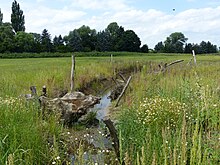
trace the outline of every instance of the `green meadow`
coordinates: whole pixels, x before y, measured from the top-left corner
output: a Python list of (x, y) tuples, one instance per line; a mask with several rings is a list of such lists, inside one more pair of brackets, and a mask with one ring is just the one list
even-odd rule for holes
[[(79, 89), (94, 80), (102, 78), (109, 78), (114, 77), (117, 72), (130, 67), (134, 72), (129, 73), (132, 77), (128, 90), (117, 108), (111, 107), (114, 117), (117, 121), (116, 126), (120, 143), (120, 159), (116, 161), (108, 162), (109, 164), (144, 165), (153, 164), (151, 165), (164, 164), (170, 165), (183, 164), (220, 164), (220, 158), (220, 55), (198, 55), (196, 65), (192, 59), (192, 55), (172, 54), (131, 54), (120, 56), (119, 52), (112, 60), (109, 56), (101, 57), (76, 57), (75, 90)], [(27, 165), (37, 164), (70, 164), (71, 160), (67, 150), (68, 146), (63, 135), (70, 129), (58, 123), (56, 115), (50, 115), (45, 117), (42, 113), (37, 100), (28, 102), (21, 97), (21, 95), (30, 93), (29, 87), (33, 85), (37, 87), (37, 91), (40, 96), (43, 84), (47, 86), (49, 97), (54, 97), (57, 91), (70, 90), (70, 81), (71, 57), (57, 57), (55, 58), (32, 58), (10, 59), (0, 59), (0, 164), (8, 164), (12, 165), (23, 164)], [(85, 164), (83, 153), (89, 150), (79, 144), (74, 145), (73, 150), (79, 150), (75, 154), (77, 159), (75, 164)], [(177, 60), (184, 60), (183, 62), (172, 65), (162, 72), (159, 69), (158, 65), (168, 64)], [(100, 162), (94, 162), (92, 158), (86, 164), (94, 164)], [(75, 134), (80, 134), (78, 130), (70, 130)], [(116, 157), (113, 151), (110, 156)], [(80, 128), (81, 131), (86, 128)]]

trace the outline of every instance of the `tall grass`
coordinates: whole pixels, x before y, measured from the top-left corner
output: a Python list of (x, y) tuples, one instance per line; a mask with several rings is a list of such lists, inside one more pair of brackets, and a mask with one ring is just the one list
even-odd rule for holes
[[(215, 164), (219, 162), (219, 146), (215, 144), (219, 143), (219, 101), (220, 97), (217, 88), (219, 85), (219, 56), (204, 57), (204, 56), (198, 57), (198, 65), (196, 68), (186, 67), (173, 67), (163, 74), (155, 74), (158, 63), (162, 61), (169, 62), (173, 60), (180, 59), (180, 56), (174, 55), (166, 56), (162, 55), (156, 56), (153, 55), (149, 56), (143, 55), (139, 56), (114, 57), (111, 63), (110, 58), (102, 57), (76, 57), (76, 88), (82, 87), (89, 82), (105, 77), (109, 78), (119, 71), (127, 68), (137, 73), (133, 77), (131, 86), (133, 88), (124, 100), (126, 101), (122, 108), (118, 128), (120, 133), (121, 151), (121, 158), (127, 164), (173, 164), (196, 163), (205, 164), (210, 163)], [(71, 155), (66, 154), (67, 148), (77, 150), (78, 158), (77, 163), (84, 163), (84, 148), (73, 141), (70, 147), (64, 142), (66, 128), (59, 124), (56, 115), (43, 116), (37, 101), (30, 102), (20, 99), (19, 95), (29, 93), (29, 87), (33, 85), (37, 85), (38, 93), (40, 95), (40, 89), (43, 85), (47, 86), (50, 98), (54, 96), (57, 90), (69, 89), (70, 85), (70, 78), (71, 58), (37, 58), (32, 59), (0, 59), (0, 163), (1, 164), (55, 164), (70, 163)], [(148, 109), (152, 109), (153, 114), (148, 122), (144, 120), (149, 116)], [(181, 59), (191, 59), (188, 55), (183, 55)], [(94, 164), (91, 157), (89, 163)], [(136, 72), (142, 68), (142, 72)], [(177, 114), (175, 110), (180, 110)], [(145, 103), (150, 105), (143, 106)]]
[[(39, 102), (30, 102), (26, 103), (20, 99), (10, 97), (8, 98), (0, 98), (0, 125), (1, 129), (0, 134), (0, 164), (43, 164), (46, 162), (51, 162), (52, 155), (54, 154), (50, 151), (54, 148), (48, 146), (49, 144), (47, 140), (49, 135), (51, 136), (54, 135), (58, 136), (60, 131), (60, 126), (53, 122), (54, 120), (52, 116), (50, 118), (47, 122), (42, 120), (42, 116), (37, 104)], [(57, 142), (54, 140), (53, 145)]]
[[(37, 59), (4, 59), (0, 60), (0, 96), (4, 97), (5, 95), (12, 96), (17, 96), (25, 93), (29, 93), (29, 87), (33, 85), (37, 86), (37, 89), (39, 93), (43, 85), (47, 86), (50, 96), (54, 94), (56, 89), (70, 89), (70, 78), (71, 58), (39, 58)], [(79, 57), (76, 59), (76, 63), (75, 88), (79, 88), (83, 86), (92, 80), (97, 79), (101, 77), (110, 77), (116, 72), (113, 72), (119, 70), (122, 68), (126, 68), (132, 65), (136, 65), (132, 58), (127, 58), (121, 61), (121, 57), (115, 57), (113, 63), (110, 62), (110, 58), (102, 57), (87, 57), (83, 58)], [(138, 59), (138, 57), (135, 58)]]
[(197, 67), (190, 67), (185, 64), (171, 68), (164, 73), (158, 74), (154, 74), (150, 68), (146, 68), (141, 74), (136, 74), (132, 85), (134, 89), (127, 97), (127, 106), (124, 105), (120, 118), (118, 127), (122, 136), (122, 145), (125, 163), (129, 156), (130, 163), (135, 164), (219, 164), (220, 160), (219, 133), (220, 135), (220, 109), (218, 89), (219, 83), (219, 70), (220, 63), (216, 61), (212, 63), (201, 60)]
[[(18, 98), (22, 98), (21, 94), (30, 93), (29, 87), (33, 85), (37, 86), (38, 93), (40, 96), (40, 88), (44, 85), (46, 85), (49, 93), (49, 97), (54, 97), (56, 90), (69, 89), (70, 83), (70, 78), (71, 58), (49, 58), (45, 59), (5, 59), (0, 61), (0, 125), (1, 129), (0, 134), (0, 164), (53, 164), (51, 163), (61, 164), (65, 162), (71, 162), (66, 147), (70, 148), (73, 146), (66, 146), (67, 144), (62, 135), (65, 130), (58, 122), (56, 115), (52, 114), (44, 117), (40, 109), (38, 101), (30, 102)], [(129, 59), (125, 61), (118, 59), (114, 63), (110, 63), (110, 58), (94, 57), (85, 58), (77, 58), (76, 73), (76, 88), (83, 87), (86, 83), (104, 77), (111, 77), (115, 71), (129, 67), (135, 63)], [(74, 144), (74, 150), (77, 150), (77, 145)]]

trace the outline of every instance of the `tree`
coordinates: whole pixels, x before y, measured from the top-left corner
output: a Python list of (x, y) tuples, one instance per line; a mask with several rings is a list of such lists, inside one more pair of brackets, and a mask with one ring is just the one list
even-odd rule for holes
[(56, 35), (53, 40), (53, 44), (57, 46), (62, 45), (63, 45), (64, 42), (62, 36), (60, 35), (57, 37)]
[(168, 36), (165, 42), (164, 40), (165, 45), (164, 50), (166, 53), (183, 53), (183, 46), (187, 40), (187, 38), (185, 38), (184, 34), (180, 32), (174, 32), (176, 33), (172, 33), (169, 37)]
[(144, 53), (148, 53), (149, 51), (148, 45), (146, 44), (144, 44), (140, 49), (140, 51)]
[(18, 4), (16, 0), (14, 0), (14, 2), (12, 4), (12, 9), (11, 20), (12, 26), (15, 31), (16, 32), (21, 31), (25, 31), (25, 25), (24, 27), (25, 22), (23, 12), (20, 8), (19, 2)]
[(217, 53), (217, 47), (218, 46), (214, 45), (209, 41), (208, 42), (202, 41), (199, 46), (200, 48), (198, 54), (206, 54), (213, 53)]
[(53, 42), (54, 47), (55, 51), (60, 52), (67, 52), (66, 46), (64, 44), (64, 40), (60, 34), (57, 38), (57, 36), (54, 37)]
[(201, 54), (202, 52), (201, 48), (199, 44), (193, 44), (192, 46), (192, 50), (194, 50), (196, 54)]
[(159, 42), (155, 45), (154, 49), (156, 52), (160, 52), (160, 53), (164, 52), (164, 45), (162, 41), (160, 42)]
[(192, 53), (193, 47), (194, 46), (190, 43), (186, 44), (184, 49), (184, 53)]
[(41, 45), (41, 34), (35, 33), (29, 33), (33, 36), (34, 42), (34, 43), (32, 47), (32, 51), (38, 53), (40, 53), (42, 51), (41, 48), (42, 50)]
[(69, 32), (69, 35), (64, 37), (64, 40), (67, 46), (67, 49), (70, 51), (82, 51), (83, 49), (82, 40), (79, 33), (78, 33), (77, 29), (73, 29), (75, 30)]
[(95, 50), (96, 40), (96, 30), (94, 29), (90, 29), (90, 27), (88, 26), (82, 25), (84, 26), (82, 26), (78, 29), (77, 30), (78, 33), (81, 39), (83, 48), (83, 51), (91, 51)]
[(23, 32), (21, 31), (19, 31), (15, 36), (15, 51), (18, 52), (33, 52), (34, 40), (34, 36), (32, 34)]
[(140, 39), (133, 30), (126, 30), (122, 35), (120, 38), (120, 39), (116, 46), (117, 50), (122, 51), (137, 52), (141, 49), (140, 48), (141, 43)]
[(200, 46), (200, 52), (197, 53), (202, 54), (208, 53), (207, 47), (207, 43), (204, 41), (202, 41), (199, 46)]
[(0, 25), (2, 25), (3, 21), (3, 13), (1, 13), (1, 8), (0, 11)]
[(0, 27), (0, 51), (1, 53), (8, 52), (12, 52), (14, 49), (14, 39), (15, 33), (13, 31), (12, 25), (9, 23), (3, 23)]
[(112, 46), (111, 41), (111, 39), (109, 31), (105, 30), (104, 30), (100, 32), (99, 31), (97, 35), (96, 50), (101, 51), (110, 51)]
[(41, 38), (42, 51), (49, 52), (53, 51), (52, 50), (51, 36), (50, 35), (47, 29), (44, 29), (42, 33)]
[(118, 34), (119, 28), (120, 28), (118, 24), (115, 22), (113, 22), (108, 25), (106, 30), (110, 33), (111, 37), (116, 38)]
[(119, 47), (119, 45), (118, 45), (124, 32), (124, 28), (123, 27), (118, 25), (116, 22), (114, 22), (110, 23), (107, 27), (106, 30), (110, 35), (110, 45), (112, 46), (111, 49), (113, 51), (117, 51)]

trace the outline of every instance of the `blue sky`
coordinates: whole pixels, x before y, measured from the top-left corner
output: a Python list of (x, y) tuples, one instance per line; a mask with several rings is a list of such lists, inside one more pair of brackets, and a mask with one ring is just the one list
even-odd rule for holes
[[(68, 35), (69, 31), (73, 30), (82, 26), (82, 25), (86, 25), (98, 31), (103, 30), (112, 22), (117, 22), (119, 26), (123, 26), (125, 30), (130, 29), (135, 31), (140, 38), (143, 44), (147, 44), (152, 49), (160, 41), (164, 41), (172, 32), (181, 32), (189, 39), (188, 42), (195, 43), (199, 43), (202, 41), (210, 41), (214, 44), (220, 46), (220, 0), (110, 0), (32, 0), (17, 0), (22, 10), (24, 11), (26, 32), (32, 32), (41, 33), (46, 28), (53, 37), (60, 34), (63, 36)], [(10, 19), (12, 0), (0, 0), (0, 7), (3, 14), (3, 22), (10, 22)]]

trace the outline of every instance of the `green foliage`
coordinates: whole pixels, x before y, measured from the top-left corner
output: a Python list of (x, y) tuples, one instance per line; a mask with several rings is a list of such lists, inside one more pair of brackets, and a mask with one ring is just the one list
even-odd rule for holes
[(167, 38), (164, 42), (165, 46), (164, 48), (164, 52), (169, 53), (183, 53), (183, 46), (187, 40), (187, 38), (185, 38), (184, 34), (180, 32), (177, 32), (173, 33), (168, 37)]
[(88, 127), (95, 125), (97, 125), (99, 121), (96, 119), (97, 113), (97, 112), (92, 111), (90, 112), (86, 115), (84, 119), (81, 120), (80, 123)]
[(83, 50), (83, 51), (87, 52), (95, 50), (96, 36), (96, 30), (94, 29), (90, 29), (90, 27), (88, 26), (82, 25), (84, 26), (81, 26), (78, 30), (77, 28), (77, 32), (78, 32), (82, 42)]
[(110, 32), (106, 30), (102, 30), (104, 31), (98, 32), (97, 36), (97, 40), (96, 49), (98, 51), (111, 51), (112, 45)]
[(3, 21), (3, 13), (1, 13), (1, 8), (0, 11), (0, 27), (2, 25)]
[(217, 53), (217, 46), (210, 43), (212, 42), (208, 41), (208, 42), (203, 41), (198, 45), (199, 44), (195, 44), (192, 46), (192, 50), (193, 48), (197, 54), (206, 54), (213, 53)]
[(19, 2), (18, 4), (16, 0), (14, 0), (14, 2), (12, 4), (12, 9), (11, 20), (12, 26), (15, 31), (16, 32), (21, 31), (25, 31), (25, 25), (24, 27), (25, 22), (23, 12), (20, 8)]
[(82, 43), (82, 39), (81, 39), (80, 35), (76, 29), (72, 31), (70, 31), (68, 36), (64, 36), (64, 39), (66, 43), (69, 50), (70, 51), (75, 51), (73, 52), (78, 51), (82, 51), (83, 49)]
[(184, 51), (184, 53), (192, 53), (193, 47), (194, 46), (190, 43), (186, 43)]
[(161, 52), (159, 53), (164, 52), (164, 45), (162, 41), (160, 42), (159, 42), (155, 45), (154, 50), (157, 52)]
[(15, 35), (13, 31), (12, 25), (9, 23), (2, 23), (4, 24), (0, 25), (0, 53), (13, 51), (14, 49), (14, 37)]
[[(188, 38), (185, 38), (184, 34), (180, 32), (174, 32), (176, 33), (172, 33), (164, 42), (164, 44), (162, 41), (156, 44), (154, 48), (155, 51), (158, 52), (163, 53), (161, 52), (168, 53), (192, 53), (192, 49), (193, 50), (197, 53), (195, 54), (204, 54), (217, 53), (218, 50), (216, 45), (211, 44), (211, 42), (209, 41), (207, 42), (203, 41), (199, 44), (186, 43), (187, 39)], [(185, 44), (185, 48), (184, 46)]]
[(42, 47), (41, 51), (46, 52), (51, 52), (52, 50), (51, 36), (50, 35), (47, 29), (44, 29), (41, 36), (41, 47)]
[(34, 51), (32, 49), (34, 45), (35, 44), (33, 35), (31, 34), (20, 31), (15, 35), (14, 42), (15, 40), (15, 46), (16, 52), (30, 52)]
[(60, 34), (58, 37), (56, 35), (53, 40), (53, 45), (55, 50), (53, 51), (58, 52), (67, 52), (65, 51), (64, 40)]
[[(53, 53), (47, 52), (44, 52), (40, 53), (6, 53), (0, 54), (0, 58), (16, 58), (42, 58), (59, 57), (71, 57), (72, 53), (68, 52), (68, 53), (57, 52)], [(145, 53), (141, 53), (123, 52), (100, 52), (95, 51), (91, 52), (74, 52), (74, 55), (78, 57), (110, 57), (112, 54), (114, 59), (114, 57), (123, 56), (132, 56), (133, 54), (134, 58), (136, 56), (146, 56), (146, 54)], [(148, 56), (151, 56), (155, 54), (153, 54), (148, 54)]]
[(146, 44), (144, 44), (140, 49), (140, 51), (144, 53), (148, 53), (149, 51), (148, 45)]
[(123, 32), (119, 39), (117, 44), (116, 45), (117, 50), (122, 51), (137, 52), (141, 49), (140, 48), (141, 43), (140, 38), (136, 35), (134, 31), (130, 30), (125, 30), (127, 31)]
[(32, 46), (32, 52), (35, 53), (40, 53), (42, 51), (41, 48), (42, 47), (41, 42), (41, 34), (35, 33), (29, 33), (33, 36), (34, 40), (34, 44)]

